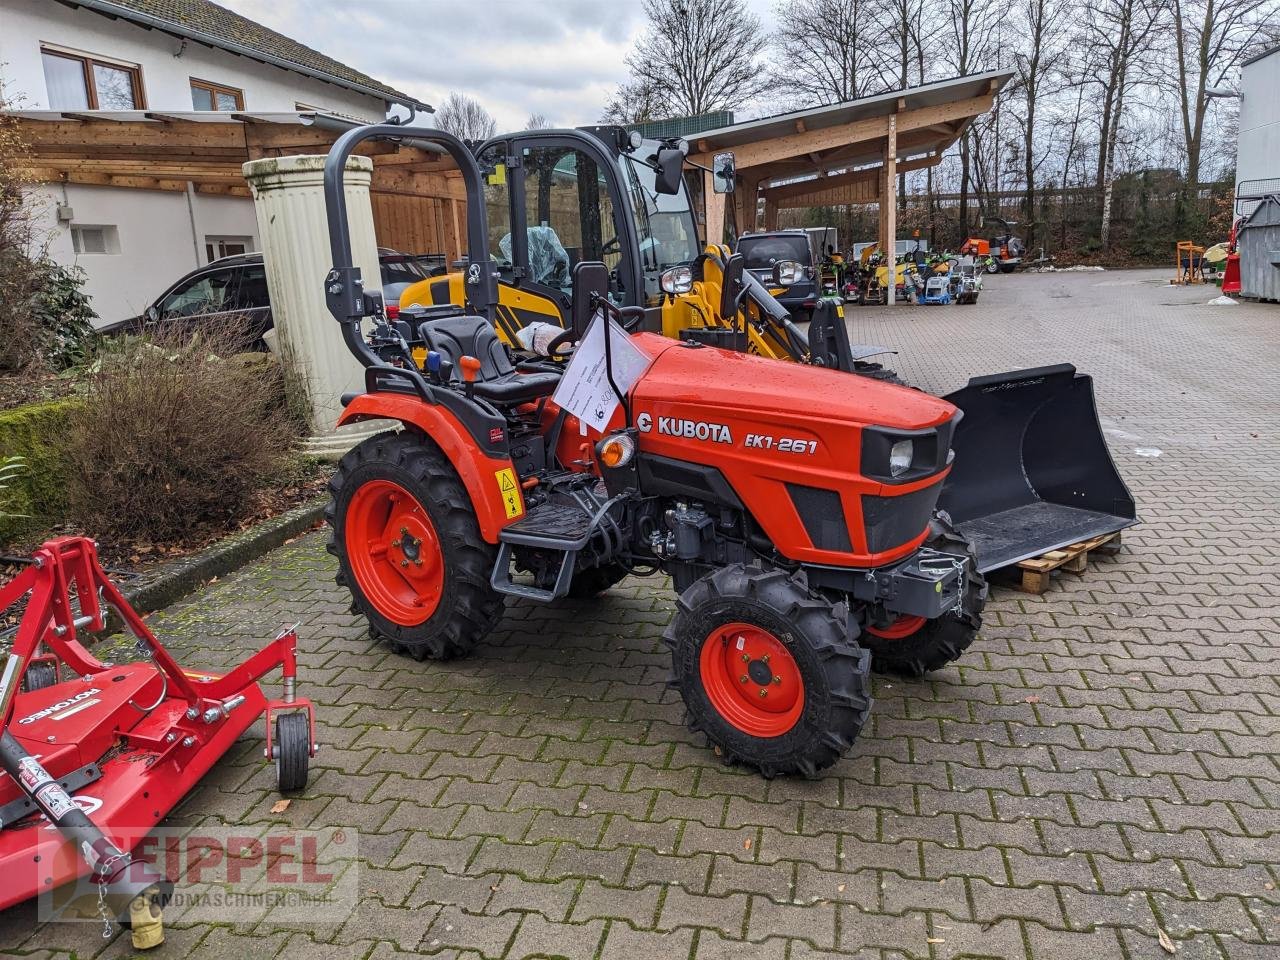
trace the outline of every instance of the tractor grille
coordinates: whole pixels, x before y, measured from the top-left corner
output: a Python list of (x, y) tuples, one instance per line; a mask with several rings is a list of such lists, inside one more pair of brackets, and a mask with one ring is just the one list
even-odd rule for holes
[(911, 493), (886, 497), (867, 495), (862, 496), (862, 508), (869, 553), (877, 553), (893, 549), (917, 537), (928, 526), (941, 491), (942, 483), (937, 482)]
[(852, 546), (839, 493), (835, 490), (788, 483), (786, 487), (796, 510), (814, 547), (819, 549), (843, 552), (852, 552)]

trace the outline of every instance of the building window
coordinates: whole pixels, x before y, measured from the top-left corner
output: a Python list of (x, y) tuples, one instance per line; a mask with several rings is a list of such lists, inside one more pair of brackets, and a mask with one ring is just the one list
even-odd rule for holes
[(220, 111), (228, 112), (244, 110), (243, 90), (192, 78), (190, 82), (191, 95), (194, 109), (201, 111)]
[(77, 255), (96, 254), (118, 254), (120, 250), (117, 227), (112, 225), (72, 225), (71, 232), (73, 250)]
[(207, 261), (212, 262), (225, 257), (242, 255), (253, 251), (253, 238), (245, 236), (236, 237), (230, 236), (205, 236)]
[(137, 66), (106, 61), (90, 56), (42, 48), (42, 57), (50, 109), (59, 110), (132, 110), (145, 108), (140, 72)]

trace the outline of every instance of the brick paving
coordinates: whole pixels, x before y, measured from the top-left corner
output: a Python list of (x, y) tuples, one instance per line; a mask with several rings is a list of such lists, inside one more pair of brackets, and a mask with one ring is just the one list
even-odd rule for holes
[[(665, 582), (631, 579), (598, 601), (542, 607), (513, 601), (501, 626), (471, 660), (443, 665), (405, 661), (368, 642), (337, 587), (319, 535), (305, 537), (153, 619), (192, 664), (229, 663), (283, 621), (301, 621), (305, 691), (319, 700), (321, 749), (307, 794), (273, 816), (274, 784), (257, 725), (178, 809), (179, 823), (354, 827), (360, 833), (360, 904), (346, 921), (305, 925), (274, 920), (170, 927), (165, 956), (240, 957), (656, 958), (1063, 958), (1163, 958), (1162, 929), (1182, 958), (1280, 957), (1280, 683), (1280, 354), (1278, 306), (1206, 307), (1213, 290), (1169, 288), (1155, 271), (992, 278), (977, 307), (850, 309), (855, 339), (902, 349), (894, 364), (910, 381), (940, 392), (960, 386), (967, 375), (1068, 359), (1095, 376), (1103, 425), (1143, 517), (1119, 556), (1062, 579), (1043, 597), (995, 590), (980, 638), (962, 661), (920, 683), (877, 678), (874, 716), (851, 755), (817, 781), (769, 780), (723, 765), (684, 729), (659, 636), (673, 609)], [(127, 937), (104, 942), (95, 924), (35, 925), (28, 907), (0, 914), (0, 948), (37, 956), (126, 956)]]

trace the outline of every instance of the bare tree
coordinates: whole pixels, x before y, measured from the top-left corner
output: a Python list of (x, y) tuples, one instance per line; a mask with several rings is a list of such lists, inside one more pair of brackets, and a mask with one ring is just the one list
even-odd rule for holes
[(646, 77), (638, 77), (620, 85), (602, 113), (601, 122), (626, 125), (646, 123), (662, 119), (669, 115), (666, 111), (666, 107), (659, 101), (659, 93), (652, 82)]
[(1206, 90), (1221, 85), (1254, 47), (1261, 25), (1273, 21), (1280, 9), (1275, 0), (1171, 0), (1175, 54), (1170, 78), (1177, 96), (1185, 148), (1186, 178), (1187, 190), (1194, 191), (1199, 182), (1205, 121), (1210, 101)]
[(1035, 195), (1037, 170), (1047, 151), (1037, 136), (1038, 110), (1050, 77), (1063, 51), (1059, 43), (1066, 5), (1060, 0), (1021, 0), (1017, 27), (1023, 38), (1023, 46), (1014, 56), (1017, 90), (1023, 106), (1021, 151), (1023, 164), (1024, 193), (1022, 203), (1023, 218), (1027, 225), (1027, 243), (1033, 246), (1035, 241)]
[[(889, 0), (889, 2), (873, 6), (873, 34), (879, 37), (876, 53), (880, 90), (903, 89), (911, 84), (913, 72), (917, 72), (919, 80), (923, 83), (924, 73), (923, 37), (926, 32), (926, 0)], [(898, 202), (901, 209), (906, 209), (906, 174), (901, 172), (898, 176)]]
[(606, 113), (631, 112), (624, 101), (643, 93), (649, 110), (670, 115), (695, 115), (742, 106), (762, 93), (770, 80), (758, 61), (766, 43), (761, 25), (742, 0), (645, 0), (644, 6), (649, 23), (626, 62), (633, 79), (622, 86)]
[(435, 114), (435, 121), (438, 127), (466, 141), (483, 141), (493, 136), (496, 132), (496, 122), (492, 116), (478, 101), (457, 92), (448, 95)]
[(1130, 98), (1140, 81), (1154, 76), (1154, 54), (1151, 44), (1165, 0), (1087, 0), (1077, 19), (1083, 28), (1079, 41), (1086, 53), (1081, 80), (1096, 89), (1094, 100), (1099, 135), (1096, 171), (1097, 184), (1101, 197), (1099, 239), (1104, 250), (1109, 244), (1117, 151), (1126, 108), (1131, 106)]
[[(806, 105), (825, 105), (858, 98), (883, 88), (878, 78), (874, 78), (874, 48), (879, 32), (867, 0), (787, 0), (778, 4), (775, 10), (777, 24), (773, 35), (774, 74), (779, 87), (800, 97)], [(899, 0), (904, 3), (916, 3), (920, 0)]]
[[(999, 22), (1004, 10), (996, 10), (994, 0), (946, 0), (945, 12), (950, 18), (951, 33), (949, 47), (950, 65), (958, 76), (977, 72), (985, 67), (991, 57), (993, 29)], [(967, 232), (969, 227), (968, 213), (969, 191), (972, 184), (972, 166), (975, 134), (972, 125), (962, 133), (960, 140), (960, 162), (959, 217), (961, 233)]]
[(528, 118), (525, 125), (525, 130), (534, 130), (551, 129), (555, 126), (545, 115), (540, 112), (533, 112)]

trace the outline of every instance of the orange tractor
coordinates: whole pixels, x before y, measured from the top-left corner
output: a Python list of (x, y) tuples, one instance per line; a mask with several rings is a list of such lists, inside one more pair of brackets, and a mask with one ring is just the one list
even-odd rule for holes
[[(752, 765), (764, 774), (815, 774), (847, 752), (869, 714), (871, 666), (916, 676), (959, 658), (979, 630), (987, 587), (972, 545), (936, 507), (953, 467), (952, 443), (961, 412), (947, 399), (811, 363), (789, 363), (717, 346), (733, 338), (672, 337), (639, 328), (656, 318), (618, 288), (626, 267), (582, 258), (559, 280), (532, 288), (553, 303), (565, 291), (564, 324), (540, 356), (510, 352), (497, 331), (517, 317), (503, 308), (502, 284), (517, 283), (490, 253), (484, 174), (465, 144), (441, 131), (382, 124), (345, 133), (330, 151), (325, 178), (333, 267), (325, 279), (327, 305), (365, 371), (365, 390), (345, 397), (341, 424), (378, 418), (400, 424), (355, 446), (337, 467), (328, 514), (339, 577), (375, 636), (415, 659), (463, 656), (499, 622), (507, 596), (535, 602), (596, 595), (630, 574), (668, 573), (678, 598), (665, 638), (688, 717), (725, 758)], [(379, 294), (367, 290), (353, 262), (342, 178), (346, 158), (362, 141), (387, 137), (430, 141), (453, 156), (468, 191), (468, 258), (450, 279), (451, 295), (388, 318)], [(1037, 410), (1049, 385), (1082, 381), (1064, 367), (994, 377), (978, 386), (987, 403)], [(630, 249), (627, 221), (616, 212), (627, 199), (610, 181), (548, 166), (599, 212), (606, 189), (616, 234), (603, 248)], [(721, 311), (741, 331), (752, 286), (739, 256), (722, 261)], [(661, 146), (625, 161), (658, 172), (658, 192), (676, 189), (681, 158)], [(992, 511), (1017, 510), (1014, 486), (979, 479)], [(1116, 476), (1102, 496), (1110, 510), (1126, 492)], [(580, 133), (579, 142), (597, 153), (606, 147), (594, 134)], [(660, 282), (675, 298), (679, 273)]]

